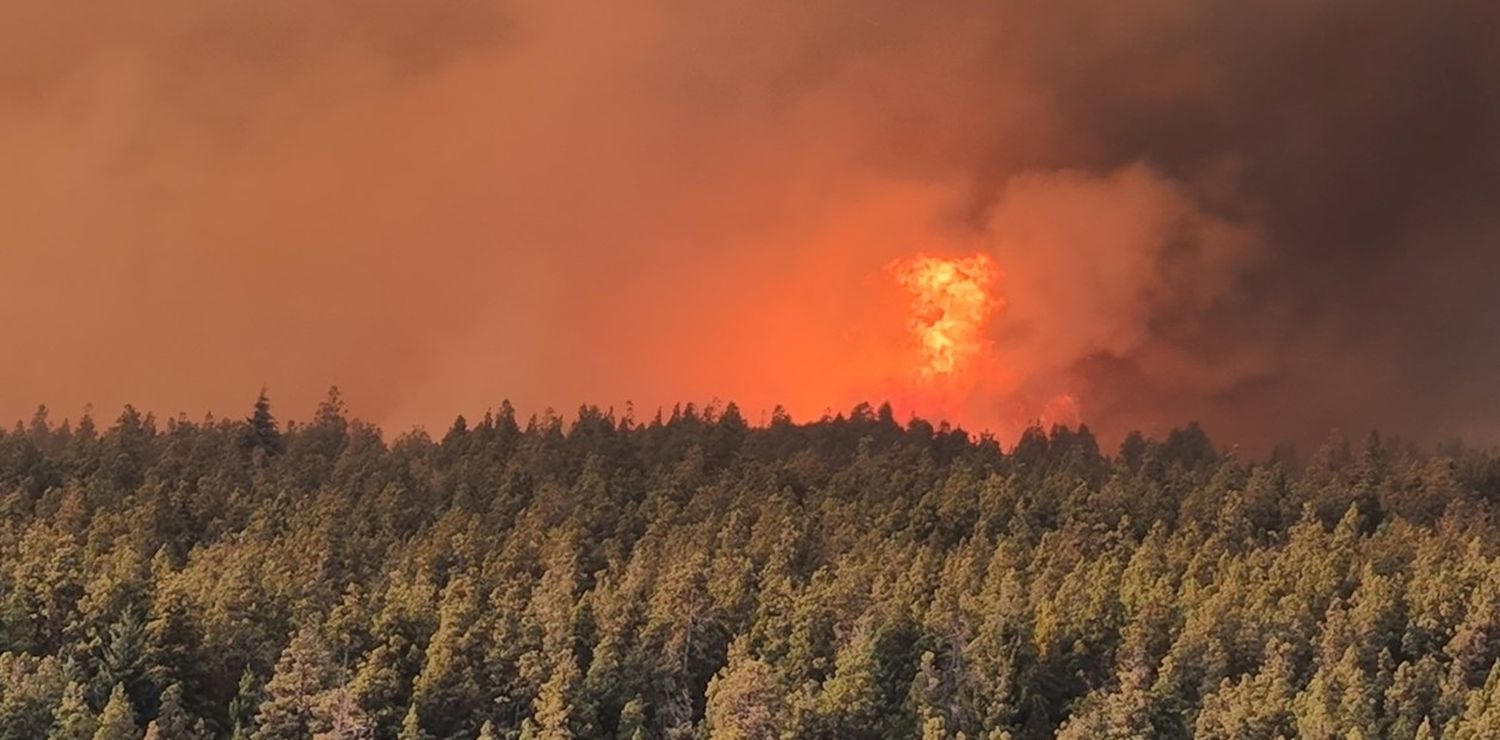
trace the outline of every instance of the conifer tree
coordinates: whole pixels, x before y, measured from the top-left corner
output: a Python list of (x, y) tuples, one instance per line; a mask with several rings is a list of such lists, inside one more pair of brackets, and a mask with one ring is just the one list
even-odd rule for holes
[[(384, 642), (375, 646), (365, 658), (349, 685), (349, 693), (371, 725), (380, 730), (393, 732), (400, 726), (407, 711), (402, 707), (408, 702), (403, 687), (404, 668), (398, 654), (399, 649), (388, 642)], [(399, 643), (403, 638), (391, 637)]]
[(230, 736), (236, 740), (247, 740), (251, 737), (254, 726), (254, 718), (261, 702), (262, 693), (260, 689), (259, 680), (249, 666), (246, 666), (240, 675), (234, 695), (228, 707), (228, 717), (230, 725)]
[(419, 716), (414, 704), (407, 709), (401, 724), (397, 740), (427, 740), (431, 737), (422, 729)]
[(198, 736), (195, 725), (195, 719), (191, 716), (183, 705), (183, 692), (181, 684), (173, 683), (162, 693), (156, 718), (148, 725), (148, 731), (154, 726), (164, 740), (196, 740)]
[(882, 735), (882, 724), (887, 708), (883, 704), (878, 674), (880, 669), (875, 653), (875, 643), (870, 628), (866, 625), (857, 630), (853, 637), (838, 653), (834, 675), (823, 684), (819, 700), (820, 724), (835, 734), (847, 736), (874, 737)]
[(1433, 726), (1430, 717), (1424, 719), (1418, 727), (1414, 736), (1415, 740), (1435, 740)]
[(1447, 740), (1479, 740), (1483, 738), (1500, 737), (1500, 663), (1497, 663), (1491, 670), (1483, 686), (1470, 692), (1463, 715), (1455, 720), (1453, 729), (1444, 732), (1443, 737)]
[(445, 589), (438, 617), (438, 628), (427, 648), (425, 666), (414, 684), (412, 703), (422, 721), (425, 731), (439, 737), (448, 737), (480, 709), (481, 693), (476, 677), (476, 667), (482, 656), (477, 654), (474, 631), (477, 617), (476, 597), (466, 578), (457, 577)]
[(262, 389), (256, 401), (251, 415), (247, 420), (241, 444), (246, 451), (271, 456), (279, 454), (283, 451), (283, 442), (281, 433), (271, 412), (271, 404), (265, 389)]
[(101, 668), (96, 680), (100, 687), (120, 685), (124, 687), (133, 707), (138, 710), (152, 710), (156, 689), (148, 674), (146, 661), (147, 641), (146, 626), (135, 609), (128, 609), (120, 619), (110, 626), (101, 661)]
[(152, 607), (152, 616), (145, 626), (144, 660), (146, 677), (155, 685), (165, 687), (178, 684), (186, 703), (190, 688), (196, 691), (201, 685), (203, 678), (201, 668), (205, 658), (198, 653), (203, 637), (189, 614), (190, 607), (184, 595), (174, 591), (158, 598)]
[(86, 702), (83, 686), (76, 682), (69, 682), (64, 691), (61, 702), (54, 713), (54, 721), (47, 740), (91, 740), (98, 726), (98, 721)]
[(340, 686), (319, 694), (314, 703), (314, 719), (313, 726), (318, 730), (313, 734), (314, 740), (364, 740), (375, 737), (377, 728), (346, 686)]
[(590, 737), (594, 733), (587, 706), (583, 705), (579, 692), (581, 676), (573, 657), (569, 654), (561, 656), (554, 666), (551, 675), (541, 688), (535, 700), (533, 717), (528, 721), (529, 736), (535, 740), (567, 740)]
[(123, 685), (117, 683), (112, 691), (106, 704), (100, 715), (97, 728), (93, 736), (93, 740), (139, 740), (143, 735), (136, 723), (135, 715)]
[(727, 664), (709, 684), (706, 722), (711, 736), (731, 740), (770, 740), (782, 735), (783, 707), (781, 689), (770, 667), (750, 653), (749, 648), (744, 640), (737, 640), (731, 649)]
[(316, 628), (309, 626), (299, 630), (278, 659), (275, 671), (265, 687), (265, 697), (256, 713), (254, 740), (289, 740), (310, 735), (326, 728), (318, 726), (317, 699), (321, 693), (336, 686), (339, 682), (338, 669), (324, 640)]

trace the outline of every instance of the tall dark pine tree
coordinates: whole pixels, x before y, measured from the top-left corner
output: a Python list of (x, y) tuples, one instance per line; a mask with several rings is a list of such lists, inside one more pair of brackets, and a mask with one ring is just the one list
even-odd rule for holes
[(270, 402), (265, 389), (262, 389), (255, 403), (253, 412), (247, 421), (248, 426), (245, 431), (242, 444), (247, 451), (253, 454), (257, 449), (267, 456), (279, 454), (283, 449), (283, 441), (279, 430), (270, 409)]

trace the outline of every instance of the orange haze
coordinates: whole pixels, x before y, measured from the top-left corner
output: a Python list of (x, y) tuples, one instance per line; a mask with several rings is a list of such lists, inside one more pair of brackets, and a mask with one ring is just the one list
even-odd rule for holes
[[(111, 419), (127, 401), (161, 415), (244, 415), (264, 384), (281, 418), (305, 418), (334, 383), (356, 413), (393, 430), (441, 426), (511, 399), (523, 413), (595, 403), (644, 416), (678, 401), (737, 401), (752, 421), (782, 404), (801, 420), (880, 400), (1008, 434), (1029, 418), (1158, 431), (1198, 418), (1229, 442), (1377, 421), (1380, 397), (1398, 420), (1444, 418), (1395, 390), (1420, 379), (1437, 394), (1482, 386), (1434, 382), (1455, 367), (1449, 348), (1487, 346), (1401, 318), (1432, 305), (1433, 317), (1461, 315), (1452, 280), (1494, 273), (1443, 244), (1486, 244), (1488, 191), (1477, 174), (1496, 120), (1485, 107), (1494, 65), (1427, 53), (1422, 45), (1487, 54), (1492, 4), (1474, 3), (1453, 25), (1417, 6), (1374, 14), (1358, 2), (1253, 4), (1151, 0), (1142, 3), (848, 0), (409, 2), (405, 0), (54, 2), (11, 3), (0, 42), (0, 419), (20, 419), (45, 402), (56, 420), (86, 408)], [(888, 265), (919, 266), (929, 254), (962, 280), (894, 279)], [(1421, 259), (1400, 259), (1402, 240), (1426, 234)], [(1479, 409), (1455, 396), (1432, 401), (1446, 409)]]

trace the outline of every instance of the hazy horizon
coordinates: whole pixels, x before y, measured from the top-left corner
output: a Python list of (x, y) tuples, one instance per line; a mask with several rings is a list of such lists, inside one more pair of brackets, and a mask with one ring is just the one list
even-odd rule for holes
[[(394, 430), (480, 412), (504, 394), (525, 409), (734, 399), (748, 410), (783, 405), (800, 419), (886, 397), (902, 409), (1012, 436), (1029, 418), (1078, 418), (1108, 436), (1199, 421), (1227, 444), (1258, 445), (1376, 427), (1420, 439), (1500, 440), (1500, 344), (1496, 339), (1500, 177), (1500, 11), (1494, 3), (1459, 0), (1438, 14), (1414, 3), (1152, 0), (1127, 8), (1097, 0), (1047, 4), (961, 0), (933, 8), (892, 1), (730, 2), (711, 11), (662, 0), (601, 8), (577, 2), (244, 4), (169, 1), (102, 8), (76, 1), (20, 5), (0, 38), (0, 291), (11, 303), (0, 316), (0, 418), (26, 418), (40, 402), (64, 416), (131, 403), (164, 415), (238, 414), (262, 384), (293, 417), (313, 408), (331, 383), (343, 388), (354, 411)], [(943, 313), (915, 305), (893, 268), (921, 257), (989, 260), (987, 303), (964, 335), (972, 361), (932, 380), (910, 329)]]

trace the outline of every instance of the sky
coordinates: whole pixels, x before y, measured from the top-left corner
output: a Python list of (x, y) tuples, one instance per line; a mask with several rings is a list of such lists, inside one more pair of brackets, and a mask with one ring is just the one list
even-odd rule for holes
[[(1500, 438), (1500, 208), (1500, 5), (1486, 1), (1296, 0), (944, 0), (720, 0), (438, 2), (154, 0), (112, 3), (11, 3), (0, 38), (0, 418), (27, 418), (43, 402), (54, 417), (113, 417), (126, 402), (163, 416), (244, 415), (263, 386), (283, 418), (305, 418), (333, 384), (356, 414), (397, 432), (512, 402), (525, 413), (597, 404), (645, 417), (676, 402), (736, 401), (752, 421), (782, 405), (802, 420), (889, 398), (901, 409), (1011, 436), (1029, 420), (1082, 420), (1111, 440), (1133, 428), (1157, 434), (1196, 419), (1221, 443), (1255, 447), (1377, 428), (1418, 440)], [(994, 311), (984, 320), (981, 356), (942, 388), (921, 384), (912, 297), (891, 268), (919, 255), (992, 260)]]

